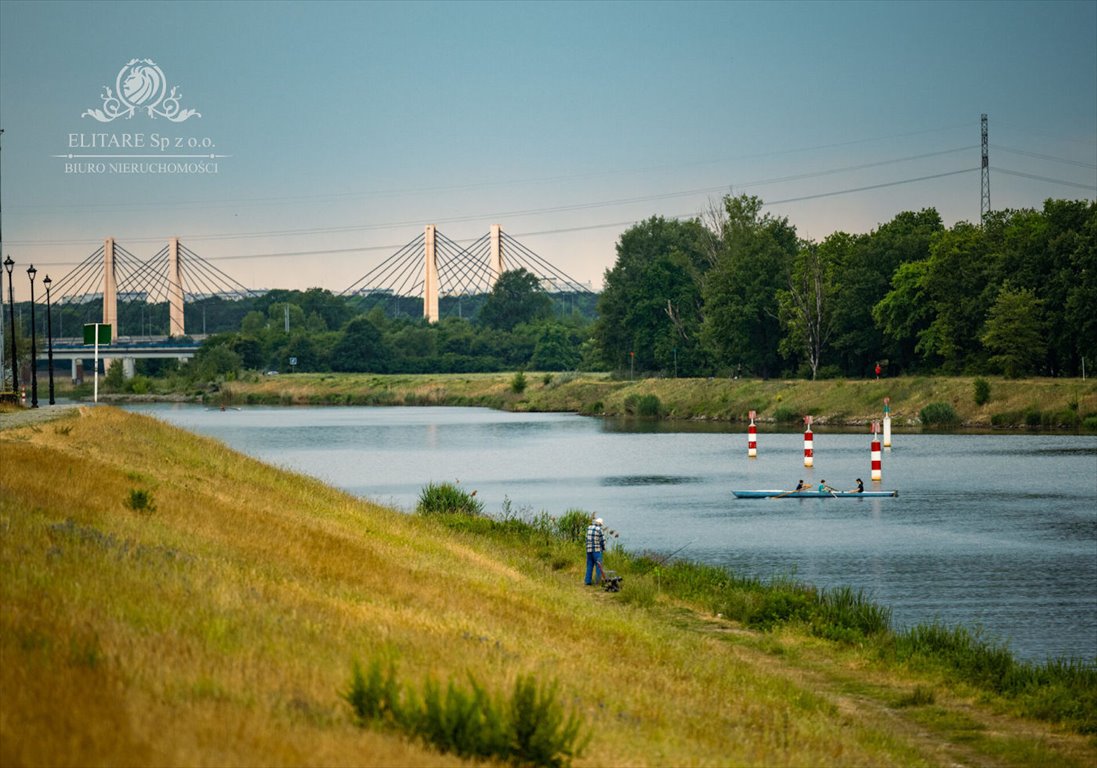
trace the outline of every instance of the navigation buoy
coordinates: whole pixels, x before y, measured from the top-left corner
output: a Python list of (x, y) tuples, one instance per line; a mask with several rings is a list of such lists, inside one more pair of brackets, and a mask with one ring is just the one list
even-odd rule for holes
[(890, 398), (884, 397), (884, 404), (883, 429), (883, 446), (890, 448), (891, 446), (891, 428), (890, 405)]
[(878, 435), (879, 427), (879, 422), (872, 421), (873, 437), (871, 444), (871, 480), (877, 482), (882, 480), (881, 446)]
[(748, 430), (748, 458), (757, 458), (757, 430), (755, 424), (756, 412), (752, 410), (749, 413), (750, 423)]
[(804, 417), (805, 424), (804, 443), (804, 467), (813, 467), (813, 434), (811, 428), (812, 420), (812, 416), (809, 415)]

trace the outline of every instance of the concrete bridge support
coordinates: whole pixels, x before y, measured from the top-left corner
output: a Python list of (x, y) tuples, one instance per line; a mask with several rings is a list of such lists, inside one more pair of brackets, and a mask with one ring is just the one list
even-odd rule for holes
[(113, 336), (117, 338), (120, 334), (117, 322), (117, 288), (115, 264), (115, 242), (113, 238), (106, 238), (104, 246), (103, 310), (103, 323), (112, 325)]
[(425, 262), (424, 267), (424, 303), (423, 307), (424, 317), (431, 323), (436, 323), (439, 319), (439, 280), (435, 246), (436, 240), (435, 236), (436, 230), (435, 225), (426, 225), (424, 243)]
[(169, 336), (185, 336), (184, 309), (183, 273), (179, 257), (179, 237), (174, 237), (169, 240), (168, 285), (169, 315)]
[(493, 283), (493, 287), (497, 283), (499, 278), (505, 270), (502, 250), (501, 245), (501, 227), (497, 224), (492, 224), (490, 231), (490, 255), (491, 269), (494, 274)]

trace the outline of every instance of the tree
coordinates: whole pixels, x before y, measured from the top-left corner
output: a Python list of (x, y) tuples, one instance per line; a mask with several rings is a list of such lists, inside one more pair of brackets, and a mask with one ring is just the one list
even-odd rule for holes
[(724, 368), (738, 371), (741, 367), (764, 378), (776, 373), (780, 361), (778, 348), (782, 337), (777, 298), (778, 292), (787, 288), (791, 264), (799, 245), (795, 230), (786, 219), (761, 214), (762, 200), (753, 196), (742, 195), (737, 197), (726, 196), (724, 202), (728, 217), (724, 230), (725, 240), (716, 264), (704, 277), (704, 338)]
[(904, 264), (929, 258), (930, 244), (935, 234), (944, 229), (938, 212), (933, 207), (916, 212), (903, 212), (867, 235), (848, 235), (836, 233), (825, 240), (839, 250), (836, 259), (840, 266), (832, 302), (834, 331), (831, 343), (832, 357), (846, 375), (865, 376), (880, 359), (889, 359), (891, 370), (901, 369), (915, 361), (903, 357), (900, 348), (896, 347), (873, 320), (872, 311), (891, 289), (894, 275)]
[(981, 340), (991, 354), (990, 363), (999, 368), (1008, 378), (1016, 378), (1036, 372), (1046, 353), (1045, 326), (1042, 310), (1042, 304), (1031, 289), (1012, 289), (1007, 283), (1000, 292), (988, 314)]
[(896, 271), (892, 278), (890, 291), (872, 309), (873, 320), (888, 342), (893, 361), (901, 368), (913, 365), (920, 352), (925, 351), (923, 336), (927, 334), (933, 318), (932, 307), (925, 295), (925, 279), (930, 265), (927, 259), (903, 263)]
[(538, 336), (529, 365), (535, 370), (550, 371), (572, 370), (577, 367), (580, 359), (579, 347), (566, 326), (560, 323), (550, 322), (538, 325)]
[(833, 299), (836, 290), (835, 275), (849, 239), (844, 233), (836, 233), (819, 245), (802, 242), (793, 261), (787, 289), (778, 293), (779, 315), (788, 332), (781, 344), (782, 349), (791, 353), (801, 353), (806, 357), (812, 380), (816, 379), (823, 351), (834, 330)]
[(676, 357), (680, 370), (687, 375), (701, 375), (710, 369), (700, 332), (703, 319), (702, 284), (709, 260), (706, 255), (712, 236), (697, 220), (679, 221), (653, 217), (626, 230), (618, 241), (616, 265), (605, 273), (605, 285), (598, 303), (599, 318), (592, 330), (604, 364), (613, 370), (629, 366), (630, 353), (635, 353), (635, 366), (640, 370), (670, 370)]
[(499, 278), (485, 302), (479, 313), (479, 321), (483, 324), (496, 329), (510, 330), (520, 323), (524, 323), (550, 316), (552, 303), (537, 277), (523, 268), (505, 271)]
[(922, 355), (938, 355), (946, 371), (953, 372), (980, 368), (984, 349), (979, 342), (986, 313), (998, 289), (996, 281), (998, 254), (989, 249), (984, 228), (959, 221), (953, 228), (942, 232), (933, 239), (923, 283), (926, 298), (932, 307), (933, 319), (921, 337)]
[(338, 340), (332, 350), (331, 363), (332, 369), (336, 371), (385, 373), (389, 371), (391, 362), (391, 353), (383, 338), (382, 333), (368, 316), (359, 316), (348, 323), (339, 336)]

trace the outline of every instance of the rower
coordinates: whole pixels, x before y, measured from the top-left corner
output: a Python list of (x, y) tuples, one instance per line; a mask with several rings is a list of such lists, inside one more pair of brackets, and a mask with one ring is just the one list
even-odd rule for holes
[(864, 493), (864, 486), (863, 482), (861, 478), (857, 478), (856, 481), (857, 486), (855, 490), (856, 493)]

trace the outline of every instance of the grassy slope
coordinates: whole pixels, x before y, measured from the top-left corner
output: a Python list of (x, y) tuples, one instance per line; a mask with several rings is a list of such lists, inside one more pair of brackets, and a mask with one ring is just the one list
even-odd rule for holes
[[(100, 406), (42, 425), (0, 432), (0, 765), (334, 765), (349, 764), (438, 765), (456, 762), (394, 734), (357, 729), (341, 697), (354, 659), (393, 658), (404, 681), (463, 679), (469, 672), (493, 690), (506, 690), (519, 672), (559, 682), (562, 702), (582, 715), (595, 736), (578, 765), (783, 765), (1094, 764), (1095, 741), (1000, 715), (972, 697), (899, 669), (881, 669), (852, 649), (843, 650), (789, 631), (760, 635), (664, 602), (645, 610), (581, 586), (580, 561), (558, 571), (529, 553), (493, 550), (484, 540), (449, 533), (434, 522), (365, 503), (317, 482), (260, 464), (213, 442), (135, 415)], [(935, 704), (896, 706), (918, 685), (934, 689)], [(149, 491), (156, 509), (136, 512), (125, 504), (133, 489)]]
[(634, 382), (614, 380), (603, 374), (553, 374), (546, 385), (544, 374), (526, 374), (527, 388), (521, 395), (510, 391), (511, 374), (390, 375), (352, 374), (299, 374), (290, 376), (256, 377), (226, 384), (221, 391), (234, 402), (386, 404), (476, 404), (520, 410), (569, 411), (616, 415), (625, 414), (625, 399), (631, 395), (656, 394), (670, 418), (743, 421), (750, 410), (757, 410), (760, 422), (772, 421), (779, 410), (815, 415), (816, 424), (864, 425), (882, 416), (883, 398), (890, 397), (893, 422), (896, 427), (916, 425), (922, 408), (933, 402), (950, 403), (966, 426), (989, 428), (994, 414), (1021, 414), (1030, 410), (1058, 413), (1074, 408), (1079, 415), (1097, 415), (1097, 380), (1059, 379), (1010, 380), (990, 377), (991, 400), (981, 407), (974, 403), (973, 377), (908, 377), (880, 380), (829, 380), (813, 382), (804, 380), (642, 379)]

